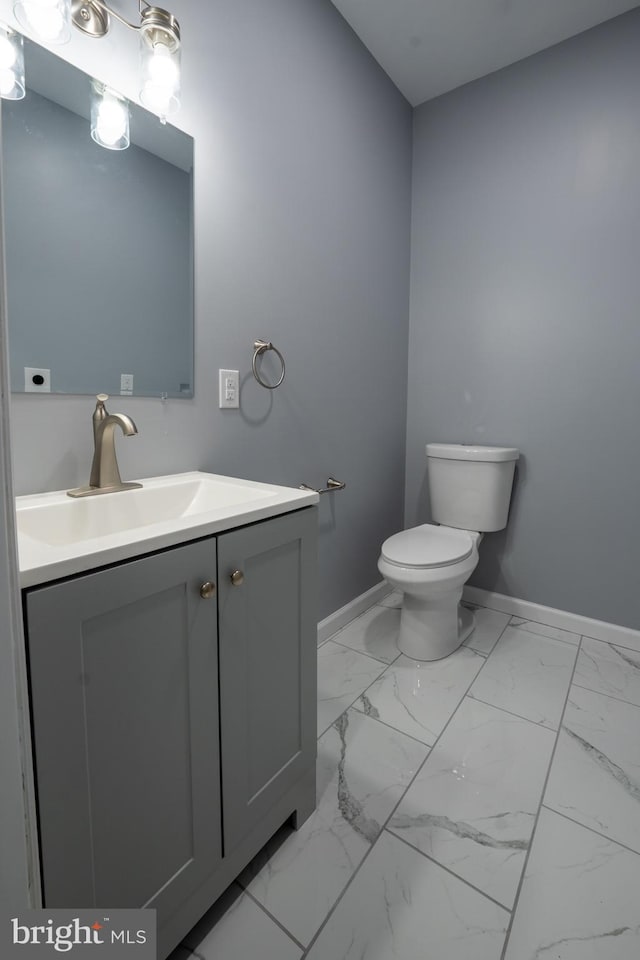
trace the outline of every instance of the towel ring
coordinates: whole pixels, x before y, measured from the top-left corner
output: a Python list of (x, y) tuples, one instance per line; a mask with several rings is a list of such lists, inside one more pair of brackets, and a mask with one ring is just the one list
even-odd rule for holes
[[(257, 339), (254, 343), (254, 352), (252, 362), (252, 368), (253, 374), (257, 382), (263, 387), (270, 390), (275, 389), (281, 385), (285, 377), (285, 362), (281, 353), (272, 343)], [(281, 362), (282, 368), (280, 377), (275, 384), (270, 384), (264, 381), (260, 376), (257, 370), (257, 360), (259, 356), (269, 350), (273, 350)]]

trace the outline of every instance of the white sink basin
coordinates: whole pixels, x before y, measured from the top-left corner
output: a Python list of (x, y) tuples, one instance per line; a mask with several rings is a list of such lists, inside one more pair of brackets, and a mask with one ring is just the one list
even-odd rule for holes
[(145, 482), (142, 488), (75, 500), (65, 496), (44, 495), (44, 502), (37, 502), (40, 498), (17, 498), (17, 532), (52, 546), (69, 545), (125, 531), (131, 533), (138, 528), (186, 517), (191, 517), (234, 506), (277, 497), (277, 493), (240, 481), (203, 474), (199, 476), (181, 475)]
[(79, 499), (68, 498), (65, 491), (16, 498), (16, 509), (21, 585), (28, 586), (126, 558), (148, 550), (157, 549), (245, 523), (275, 515), (319, 501), (314, 492), (198, 472), (142, 480), (142, 488)]

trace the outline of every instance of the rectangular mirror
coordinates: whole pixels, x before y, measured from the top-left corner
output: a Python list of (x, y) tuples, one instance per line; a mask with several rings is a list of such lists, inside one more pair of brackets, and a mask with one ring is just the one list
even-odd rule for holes
[(193, 139), (131, 102), (130, 107), (130, 146), (125, 150), (106, 149), (92, 140), (90, 130), (92, 78), (25, 38), (26, 98), (14, 101), (2, 100), (2, 153), (11, 384), (13, 392), (44, 390), (38, 376), (24, 371), (50, 371), (50, 393), (182, 397), (193, 397)]

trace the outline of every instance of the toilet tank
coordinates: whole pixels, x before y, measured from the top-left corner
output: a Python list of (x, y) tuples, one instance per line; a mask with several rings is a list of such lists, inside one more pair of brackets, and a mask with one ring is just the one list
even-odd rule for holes
[(426, 449), (430, 499), (433, 521), (452, 527), (489, 533), (506, 527), (516, 459), (520, 456), (517, 448), (454, 444), (427, 444)]

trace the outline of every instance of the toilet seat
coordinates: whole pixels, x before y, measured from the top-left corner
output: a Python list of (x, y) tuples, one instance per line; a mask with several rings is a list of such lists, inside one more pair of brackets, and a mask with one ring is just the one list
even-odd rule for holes
[(428, 569), (449, 566), (468, 558), (472, 553), (474, 542), (470, 533), (459, 529), (431, 524), (424, 524), (396, 534), (384, 541), (381, 549), (382, 557), (389, 563), (397, 566)]

